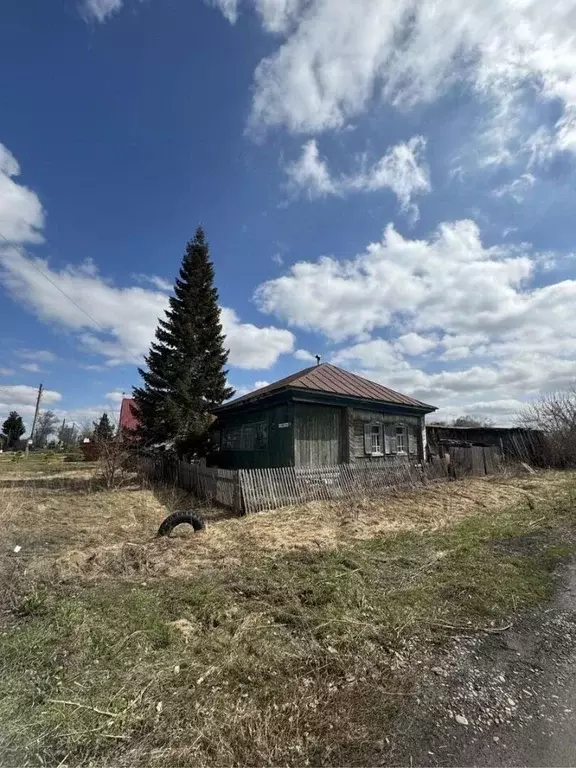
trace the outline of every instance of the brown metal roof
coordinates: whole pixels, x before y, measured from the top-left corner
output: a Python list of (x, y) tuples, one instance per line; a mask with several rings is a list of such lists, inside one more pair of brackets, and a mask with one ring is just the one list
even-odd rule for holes
[(304, 369), (265, 387), (259, 389), (233, 400), (220, 407), (225, 408), (244, 403), (252, 402), (287, 388), (293, 388), (350, 397), (434, 410), (431, 406), (328, 363), (324, 363)]

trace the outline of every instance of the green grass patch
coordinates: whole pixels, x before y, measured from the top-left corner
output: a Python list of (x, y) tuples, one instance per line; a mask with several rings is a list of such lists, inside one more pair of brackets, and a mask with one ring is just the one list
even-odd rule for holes
[(34, 763), (79, 765), (326, 764), (366, 764), (375, 760), (374, 745), (381, 741), (410, 696), (416, 675), (411, 662), (429, 645), (464, 627), (469, 633), (499, 623), (513, 612), (545, 600), (554, 588), (554, 568), (574, 551), (574, 490), (567, 478), (566, 491), (543, 506), (526, 505), (494, 514), (474, 517), (436, 533), (410, 533), (364, 542), (333, 552), (266, 557), (250, 566), (211, 569), (188, 581), (111, 582), (71, 587), (37, 584), (15, 601), (0, 640), (0, 751), (5, 765)]

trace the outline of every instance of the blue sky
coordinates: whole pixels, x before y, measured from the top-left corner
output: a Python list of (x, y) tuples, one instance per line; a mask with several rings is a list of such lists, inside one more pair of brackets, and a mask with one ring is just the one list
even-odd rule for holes
[(241, 393), (307, 365), (314, 354), (439, 406), (446, 417), (472, 412), (508, 424), (524, 401), (576, 379), (576, 287), (572, 220), (576, 150), (576, 42), (571, 37), (576, 11), (568, 1), (527, 0), (520, 6), (504, 0), (422, 3), (411, 0), (170, 0), (32, 0), (25, 4), (9, 0), (2, 7), (3, 44), (0, 50), (0, 236), (0, 417), (15, 407), (29, 420), (38, 382), (46, 386), (45, 406), (77, 422), (118, 407), (119, 393), (138, 382), (136, 366), (146, 351), (188, 239), (201, 222), (210, 240), (230, 351), (230, 381)]

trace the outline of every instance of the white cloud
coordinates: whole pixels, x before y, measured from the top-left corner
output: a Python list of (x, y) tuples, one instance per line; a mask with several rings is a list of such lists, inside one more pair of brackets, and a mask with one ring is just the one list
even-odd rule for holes
[(340, 350), (333, 354), (331, 361), (337, 365), (343, 364), (347, 366), (354, 364), (359, 364), (364, 367), (368, 365), (376, 369), (388, 371), (405, 368), (409, 367), (402, 357), (387, 340), (380, 339), (371, 339)]
[(527, 194), (534, 185), (536, 181), (536, 177), (531, 173), (524, 173), (518, 178), (493, 190), (493, 196), (500, 198), (509, 196), (510, 197), (519, 204), (523, 202)]
[(428, 170), (425, 163), (426, 140), (421, 136), (416, 136), (405, 142), (392, 147), (372, 167), (362, 168), (350, 175), (333, 176), (328, 167), (326, 160), (320, 157), (317, 142), (313, 139), (304, 144), (300, 158), (286, 167), (289, 189), (294, 193), (304, 193), (311, 199), (333, 195), (343, 195), (355, 191), (374, 191), (388, 188), (396, 195), (404, 210), (411, 210), (417, 217), (417, 208), (411, 202), (413, 195), (431, 192), (431, 188)]
[(260, 327), (247, 323), (243, 323), (239, 320), (235, 311), (229, 308), (222, 308), (221, 320), (226, 338), (226, 344), (230, 350), (229, 364), (248, 369), (264, 369), (272, 367), (281, 355), (291, 353), (294, 347), (294, 335), (289, 331), (273, 327)]
[(303, 191), (312, 199), (333, 194), (340, 194), (341, 190), (337, 182), (333, 181), (326, 162), (320, 156), (316, 141), (311, 139), (303, 145), (301, 158), (286, 167), (289, 188), (294, 192)]
[(122, 399), (126, 397), (126, 393), (120, 390), (115, 390), (105, 394), (106, 399), (118, 404), (121, 403)]
[(240, 397), (263, 387), (268, 386), (270, 382), (263, 380), (253, 382), (251, 385), (241, 386), (234, 386), (231, 382), (230, 385), (235, 389), (234, 394), (232, 399)]
[(41, 372), (41, 370), (40, 366), (36, 363), (25, 363), (27, 364), (23, 364), (19, 367), (23, 370), (27, 370), (25, 371), (36, 373)]
[[(17, 245), (7, 246), (0, 244), (0, 282), (15, 299), (33, 311), (41, 320), (76, 332), (81, 343), (88, 351), (105, 358), (108, 366), (130, 363), (141, 364), (152, 340), (159, 318), (163, 316), (168, 304), (164, 280), (153, 275), (148, 281), (162, 290), (147, 289), (139, 286), (118, 287), (100, 275), (95, 264), (90, 260), (78, 265), (69, 265), (59, 270), (52, 269), (46, 260), (33, 257)], [(261, 327), (241, 321), (233, 309), (223, 307), (221, 318), (230, 353), (229, 364), (248, 369), (270, 368), (281, 354), (293, 352), (295, 338), (289, 331), (273, 327)], [(0, 220), (15, 236), (11, 239), (22, 241), (42, 238), (38, 230), (44, 221), (39, 207), (11, 204), (32, 197), (38, 202), (34, 194), (13, 182), (10, 177), (18, 173), (18, 165), (14, 157), (0, 144)], [(56, 357), (47, 350), (23, 350), (20, 355), (31, 362), (51, 362)]]
[[(102, 277), (91, 267), (72, 265), (58, 271), (52, 270), (46, 261), (29, 256), (16, 249), (0, 251), (0, 280), (15, 299), (24, 303), (43, 320), (77, 332), (82, 345), (91, 352), (105, 358), (109, 366), (130, 363), (141, 363), (153, 338), (158, 319), (167, 307), (167, 297), (163, 292), (145, 289), (137, 286), (117, 287)], [(292, 351), (294, 342), (292, 334), (288, 331), (272, 327), (259, 327), (241, 322), (233, 309), (222, 308), (222, 321), (230, 353), (230, 364), (245, 368), (267, 368), (274, 364), (280, 354)], [(60, 291), (74, 298), (75, 304), (65, 299)], [(79, 307), (89, 307), (88, 317)], [(50, 279), (45, 279), (38, 269)]]
[(285, 275), (261, 284), (254, 298), (261, 309), (279, 316), (295, 327), (322, 332), (334, 341), (341, 341), (389, 324), (396, 313), (414, 313), (412, 331), (425, 331), (440, 328), (447, 332), (466, 331), (477, 328), (479, 322), (495, 326), (503, 322), (511, 323), (514, 315), (524, 316), (528, 309), (520, 286), (533, 275), (534, 266), (529, 253), (510, 248), (484, 248), (477, 226), (470, 220), (441, 225), (430, 240), (407, 240), (390, 225), (386, 228), (382, 242), (370, 244), (365, 253), (344, 262), (326, 256), (315, 262), (297, 262)]
[(9, 376), (14, 374), (15, 372), (13, 369), (9, 368), (0, 368), (0, 375)]
[(438, 341), (434, 338), (425, 337), (412, 331), (397, 338), (394, 345), (396, 349), (405, 354), (412, 356), (417, 356), (429, 351), (438, 346)]
[(53, 362), (58, 358), (55, 354), (48, 350), (32, 350), (24, 349), (16, 352), (15, 354), (19, 357), (36, 362)]
[(294, 358), (300, 361), (307, 362), (315, 362), (315, 356), (310, 352), (304, 349), (297, 349), (293, 354)]
[[(0, 388), (0, 425), (5, 420), (9, 413), (14, 410), (22, 416), (29, 427), (34, 413), (38, 392), (38, 388), (25, 385), (2, 385)], [(62, 397), (60, 393), (52, 390), (47, 389), (43, 391), (42, 402), (42, 407), (45, 409), (53, 406), (60, 401)]]
[[(490, 397), (498, 400), (523, 399), (543, 389), (565, 386), (576, 374), (576, 279), (540, 284), (546, 274), (542, 271), (543, 257), (526, 246), (484, 246), (477, 226), (471, 220), (442, 224), (429, 240), (407, 240), (389, 225), (381, 242), (371, 244), (362, 254), (343, 262), (326, 256), (317, 261), (296, 263), (285, 275), (260, 285), (255, 298), (261, 309), (275, 314), (292, 326), (324, 334), (330, 341), (349, 343), (332, 353), (332, 360), (390, 386), (435, 404), (463, 407), (471, 403), (488, 402)], [(434, 349), (431, 358), (418, 357)]]
[(159, 290), (167, 292), (171, 292), (174, 287), (174, 283), (162, 277), (155, 275), (148, 275), (141, 273), (137, 273), (132, 276), (137, 282), (151, 285)]
[(539, 140), (548, 145), (547, 152), (576, 151), (576, 39), (572, 33), (576, 22), (576, 7), (571, 0), (557, 0), (552, 5), (546, 0), (472, 0), (464, 7), (456, 0), (426, 3), (415, 0), (399, 0), (395, 3), (367, 0), (246, 0), (255, 10), (265, 30), (281, 36), (277, 49), (261, 61), (255, 70), (251, 125), (256, 131), (281, 125), (296, 133), (316, 133), (341, 127), (376, 103), (384, 103), (400, 109), (433, 102), (455, 86), (465, 85), (490, 108), (494, 122), (491, 130), (495, 141), (492, 160), (511, 154), (510, 140), (518, 140), (518, 121), (524, 118), (523, 102), (556, 103), (560, 109), (560, 117)]
[(238, 18), (238, 0), (208, 0), (209, 3), (220, 9), (224, 16), (231, 24), (235, 24)]
[(20, 166), (14, 157), (4, 145), (0, 143), (0, 235), (12, 243), (35, 243), (43, 241), (41, 231), (44, 224), (44, 214), (42, 206), (36, 194), (26, 187), (15, 182), (14, 178), (20, 175)]
[(123, 0), (84, 0), (80, 6), (83, 14), (86, 18), (93, 19), (101, 23), (107, 20), (121, 9), (123, 4)]

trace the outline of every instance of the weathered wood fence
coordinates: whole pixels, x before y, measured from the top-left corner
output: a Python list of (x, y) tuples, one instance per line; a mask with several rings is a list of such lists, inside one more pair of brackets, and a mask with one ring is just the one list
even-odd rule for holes
[(182, 461), (178, 461), (159, 454), (152, 456), (139, 457), (138, 464), (140, 472), (146, 475), (154, 482), (175, 485), (191, 492), (205, 501), (241, 512), (240, 488), (238, 471), (207, 467), (199, 464), (192, 464)]
[(369, 496), (378, 496), (393, 490), (420, 488), (432, 482), (471, 475), (495, 474), (500, 468), (500, 454), (496, 448), (474, 447), (452, 449), (449, 459), (439, 459), (423, 464), (412, 464), (405, 460), (374, 462), (358, 465), (345, 464), (315, 467), (285, 467), (265, 469), (228, 470), (175, 461), (162, 456), (140, 458), (140, 470), (157, 482), (175, 484), (190, 491), (207, 502), (226, 507), (240, 513), (248, 513), (314, 501), (333, 500)]

